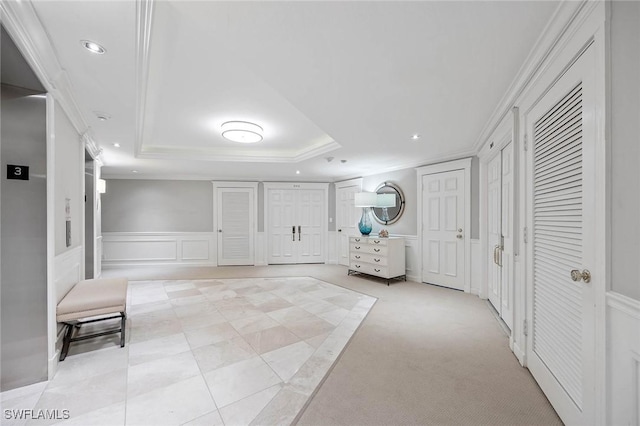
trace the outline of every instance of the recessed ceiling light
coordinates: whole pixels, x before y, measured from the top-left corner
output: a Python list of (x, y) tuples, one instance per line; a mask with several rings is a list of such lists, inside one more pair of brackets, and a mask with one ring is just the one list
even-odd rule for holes
[(131, 170), (132, 173), (138, 173), (138, 170)]
[(81, 40), (81, 44), (89, 51), (95, 54), (102, 54), (106, 53), (106, 49), (97, 43), (87, 40)]
[(99, 120), (102, 121), (106, 121), (110, 119), (111, 117), (112, 116), (107, 113), (99, 111), (94, 111), (94, 113)]
[(413, 134), (411, 137), (412, 140), (416, 140), (420, 139), (421, 135), (417, 134)]
[(119, 148), (122, 146), (118, 143), (113, 143), (113, 145), (115, 148)]
[(222, 136), (231, 141), (241, 143), (254, 143), (262, 141), (263, 137), (262, 135), (263, 131), (262, 127), (256, 124), (244, 121), (228, 121), (221, 125)]
[(296, 174), (300, 174), (300, 170), (296, 170)]

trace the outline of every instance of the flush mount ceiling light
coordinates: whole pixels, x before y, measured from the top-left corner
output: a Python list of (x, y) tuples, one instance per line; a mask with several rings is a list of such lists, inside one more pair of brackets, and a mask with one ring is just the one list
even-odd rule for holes
[(81, 40), (81, 44), (89, 51), (95, 54), (101, 54), (99, 55), (106, 53), (106, 49), (97, 43), (87, 40)]
[(416, 140), (420, 139), (421, 135), (417, 134), (413, 134), (411, 137), (412, 140)]
[(242, 121), (229, 121), (221, 124), (222, 137), (231, 141), (241, 143), (254, 143), (262, 141), (263, 137), (262, 135), (263, 131), (262, 127), (253, 123)]

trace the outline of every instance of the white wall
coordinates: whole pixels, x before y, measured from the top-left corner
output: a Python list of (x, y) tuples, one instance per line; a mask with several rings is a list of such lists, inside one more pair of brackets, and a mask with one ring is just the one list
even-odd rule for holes
[[(55, 103), (54, 120), (55, 146), (54, 150), (55, 162), (55, 204), (54, 208), (55, 222), (55, 254), (60, 255), (66, 251), (83, 245), (84, 195), (82, 188), (84, 176), (84, 149), (79, 135), (57, 101)], [(67, 198), (70, 204), (71, 232), (71, 246), (66, 245), (66, 215), (65, 208)]]
[[(401, 217), (396, 223), (388, 225), (382, 225), (372, 219), (373, 226), (372, 235), (377, 234), (380, 229), (384, 228), (388, 230), (390, 234), (397, 235), (416, 235), (417, 231), (417, 209), (416, 202), (417, 198), (416, 181), (416, 173), (414, 168), (410, 168), (396, 171), (363, 177), (362, 190), (366, 192), (374, 192), (378, 186), (384, 182), (390, 182), (395, 184), (400, 188), (404, 195), (405, 199), (405, 207), (404, 212)], [(333, 214), (335, 218), (335, 210)]]
[(611, 290), (640, 301), (640, 202), (640, 108), (640, 2), (612, 1), (611, 6), (611, 107), (610, 115), (611, 125), (611, 227)]
[(107, 192), (101, 196), (102, 212), (102, 232), (213, 232), (213, 201), (212, 184), (208, 181), (133, 180), (108, 179), (107, 184)]

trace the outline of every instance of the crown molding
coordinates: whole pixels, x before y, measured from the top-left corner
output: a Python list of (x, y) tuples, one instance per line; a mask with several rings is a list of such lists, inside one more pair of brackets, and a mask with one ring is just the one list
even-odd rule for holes
[(88, 126), (79, 108), (75, 98), (72, 84), (66, 72), (62, 67), (55, 54), (55, 50), (47, 33), (39, 19), (32, 3), (28, 0), (0, 2), (0, 10), (3, 24), (27, 62), (48, 92), (60, 105), (67, 115), (78, 134), (82, 135), (88, 130)]
[(144, 134), (146, 107), (151, 45), (151, 35), (153, 18), (154, 4), (154, 0), (138, 0), (136, 3), (136, 95), (136, 130), (134, 146), (134, 154), (137, 158), (142, 152), (142, 147)]
[(448, 161), (452, 161), (466, 158), (476, 156), (478, 152), (474, 149), (468, 149), (451, 154), (443, 155), (413, 162), (408, 162), (385, 168), (380, 168), (371, 173), (361, 173), (344, 175), (334, 179), (334, 182), (339, 182), (347, 180), (354, 179), (361, 177), (373, 176), (401, 170), (412, 169), (416, 169), (420, 167), (431, 165)]
[(331, 141), (326, 143), (319, 143), (307, 148), (296, 151), (290, 150), (272, 150), (264, 149), (260, 150), (236, 149), (223, 149), (214, 147), (202, 149), (193, 149), (177, 147), (169, 147), (149, 146), (141, 147), (141, 151), (137, 154), (137, 158), (146, 159), (172, 159), (195, 160), (230, 162), (262, 162), (285, 163), (295, 163), (310, 159), (342, 147), (336, 141)]
[(101, 156), (103, 151), (96, 143), (92, 137), (89, 128), (81, 137), (82, 141), (85, 148), (89, 153), (93, 159), (97, 162), (99, 166), (103, 166), (103, 162)]
[(577, 2), (572, 0), (564, 0), (558, 7), (540, 35), (519, 71), (504, 95), (501, 99), (480, 133), (473, 146), (473, 150), (478, 153), (513, 107), (526, 89), (539, 73), (546, 61), (559, 44), (576, 19), (587, 5), (594, 2), (590, 0), (581, 0)]

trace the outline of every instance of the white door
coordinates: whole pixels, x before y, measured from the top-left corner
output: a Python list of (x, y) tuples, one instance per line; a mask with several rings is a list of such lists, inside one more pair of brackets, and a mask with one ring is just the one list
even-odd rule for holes
[(511, 329), (513, 324), (513, 270), (512, 266), (513, 256), (513, 204), (513, 145), (509, 142), (488, 165), (488, 251), (489, 255), (488, 264), (489, 299), (496, 310), (507, 326)]
[(269, 216), (268, 233), (269, 255), (268, 262), (271, 264), (276, 264), (297, 263), (297, 254), (295, 250), (296, 236), (295, 228), (297, 220), (296, 211), (296, 192), (292, 190), (287, 190), (271, 189), (269, 192)]
[(349, 237), (359, 235), (357, 228), (357, 224), (361, 217), (362, 209), (354, 206), (354, 195), (361, 191), (360, 185), (350, 185), (352, 186), (341, 187), (336, 189), (336, 224), (338, 243), (338, 250), (339, 264), (349, 266)]
[(465, 232), (463, 228), (465, 219), (465, 204), (464, 200), (465, 190), (464, 170), (456, 170), (447, 172), (424, 175), (422, 179), (422, 195), (424, 220), (422, 242), (423, 264), (422, 281), (464, 291), (465, 277), (465, 249), (464, 244)]
[(325, 190), (313, 189), (268, 189), (268, 245), (269, 249), (268, 264), (321, 263), (325, 261), (324, 247), (326, 230), (324, 221), (326, 216)]
[(565, 424), (593, 424), (595, 399), (594, 382), (595, 325), (594, 286), (604, 285), (596, 273), (589, 281), (587, 271), (595, 266), (595, 245), (605, 243), (596, 240), (595, 201), (596, 186), (595, 177), (596, 112), (595, 55), (594, 48), (590, 47), (582, 55), (525, 116), (527, 137), (531, 144), (527, 157), (528, 162), (527, 179), (529, 198), (528, 216), (530, 229), (528, 268), (528, 319), (530, 326), (527, 344), (527, 362), (530, 370)]
[(324, 237), (324, 230), (322, 215), (324, 203), (324, 192), (321, 190), (298, 190), (298, 208), (297, 232), (296, 236), (298, 248), (298, 263), (322, 263), (324, 260), (324, 247), (323, 243)]
[(501, 231), (502, 237), (500, 251), (500, 270), (501, 274), (500, 281), (500, 315), (507, 326), (511, 329), (513, 328), (514, 312), (514, 304), (515, 302), (513, 293), (514, 283), (514, 231), (513, 222), (515, 213), (514, 210), (514, 195), (513, 144), (510, 143), (502, 149), (501, 156), (502, 161), (501, 168)]
[(500, 249), (502, 242), (502, 173), (501, 169), (502, 165), (502, 157), (500, 152), (488, 165), (487, 175), (488, 179), (487, 223), (488, 235), (488, 246), (487, 253), (489, 254), (488, 265), (488, 282), (489, 300), (499, 314), (501, 314), (501, 282)]
[(254, 192), (253, 188), (217, 188), (217, 195), (218, 241), (218, 265), (254, 265), (254, 260)]

